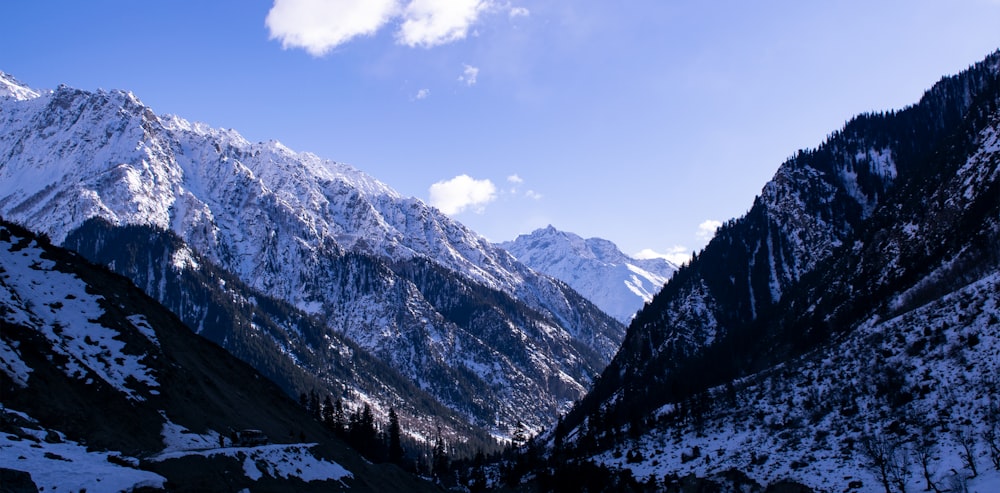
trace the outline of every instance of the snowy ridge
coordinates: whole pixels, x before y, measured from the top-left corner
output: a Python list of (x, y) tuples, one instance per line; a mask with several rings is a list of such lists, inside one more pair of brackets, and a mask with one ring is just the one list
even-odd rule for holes
[(521, 236), (512, 241), (498, 244), (503, 248), (512, 253), (517, 259), (535, 270), (564, 281), (607, 313), (624, 323), (628, 323), (639, 308), (659, 291), (678, 267), (663, 259), (638, 259), (624, 254), (612, 242), (598, 238), (584, 239), (572, 233), (560, 231), (551, 226)]

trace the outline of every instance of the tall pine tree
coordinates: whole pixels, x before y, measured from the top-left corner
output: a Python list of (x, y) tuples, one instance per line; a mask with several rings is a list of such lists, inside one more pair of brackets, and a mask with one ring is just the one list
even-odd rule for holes
[(397, 464), (401, 464), (405, 452), (401, 444), (399, 420), (394, 408), (390, 408), (389, 414), (388, 435), (388, 457), (390, 462)]

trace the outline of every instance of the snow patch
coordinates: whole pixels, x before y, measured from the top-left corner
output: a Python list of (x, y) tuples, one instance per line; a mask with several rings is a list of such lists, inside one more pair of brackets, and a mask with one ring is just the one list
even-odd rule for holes
[[(43, 438), (50, 432), (33, 428), (24, 427), (17, 433), (0, 433), (0, 456), (4, 467), (29, 473), (40, 491), (130, 491), (140, 487), (165, 488), (166, 478), (152, 472), (128, 467), (120, 464), (138, 464), (138, 460), (113, 451), (90, 451), (86, 446), (66, 439), (59, 434), (59, 443), (50, 443)], [(17, 415), (26, 416), (22, 412)], [(109, 458), (116, 461), (110, 463)]]
[(155, 344), (159, 347), (159, 342), (155, 332), (148, 322), (143, 314), (135, 314), (127, 317), (126, 318), (137, 330)]
[(333, 480), (340, 481), (353, 478), (353, 474), (336, 462), (318, 458), (310, 450), (317, 445), (314, 442), (303, 444), (276, 444), (251, 447), (231, 447), (168, 452), (157, 455), (151, 460), (164, 461), (194, 455), (205, 457), (222, 456), (232, 457), (242, 462), (244, 471), (248, 478), (256, 481), (266, 476), (282, 479), (298, 478), (306, 482)]
[(28, 242), (12, 235), (10, 241), (0, 243), (0, 265), (5, 280), (0, 288), (9, 292), (4, 296), (17, 306), (12, 310), (6, 310), (3, 316), (8, 322), (33, 328), (45, 336), (52, 344), (53, 352), (69, 357), (62, 368), (69, 377), (84, 379), (94, 374), (135, 401), (145, 399), (129, 386), (138, 383), (148, 387), (159, 387), (151, 369), (142, 364), (143, 355), (128, 354), (118, 332), (101, 325), (98, 320), (105, 314), (99, 303), (102, 298), (89, 294), (85, 283), (74, 275), (55, 270), (55, 262), (42, 257), (44, 250), (33, 240)]
[(16, 342), (12, 344), (0, 337), (0, 369), (5, 373), (13, 380), (15, 384), (22, 388), (26, 388), (30, 373), (32, 370), (21, 358), (16, 346)]
[(178, 249), (173, 253), (171, 260), (171, 265), (177, 270), (181, 271), (188, 269), (195, 271), (200, 270), (200, 265), (195, 259), (192, 251), (186, 246)]

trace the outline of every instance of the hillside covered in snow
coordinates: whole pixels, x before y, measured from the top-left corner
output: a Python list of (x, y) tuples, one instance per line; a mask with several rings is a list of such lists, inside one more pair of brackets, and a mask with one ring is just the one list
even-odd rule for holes
[[(71, 491), (129, 491), (141, 489), (179, 491), (259, 489), (271, 491), (325, 491), (348, 488), (354, 491), (383, 491), (395, 489), (434, 490), (431, 486), (391, 466), (375, 466), (349, 448), (270, 381), (216, 345), (192, 333), (177, 318), (126, 280), (20, 227), (5, 222), (0, 225), (0, 430), (0, 466), (4, 490)], [(246, 429), (260, 430), (264, 443), (245, 443), (236, 434)]]

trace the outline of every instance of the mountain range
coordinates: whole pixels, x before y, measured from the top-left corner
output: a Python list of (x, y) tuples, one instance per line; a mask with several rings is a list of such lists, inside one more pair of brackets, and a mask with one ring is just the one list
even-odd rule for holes
[[(469, 457), (498, 437), (523, 446), (458, 464), (437, 481), (471, 492), (493, 487), (522, 491), (686, 491), (794, 492), (995, 491), (1000, 483), (1000, 62), (998, 51), (959, 74), (943, 78), (909, 108), (856, 116), (814, 149), (800, 150), (779, 166), (744, 216), (723, 223), (707, 246), (684, 265), (659, 272), (624, 256), (612, 244), (546, 228), (498, 246), (415, 199), (405, 198), (355, 168), (170, 116), (158, 116), (127, 91), (36, 90), (0, 74), (0, 215), (43, 235), (5, 221), (0, 228), (1, 284), (6, 291), (0, 305), (0, 383), (3, 387), (5, 446), (34, 467), (0, 468), (5, 478), (70, 462), (121, 466), (122, 487), (204, 487), (227, 481), (207, 472), (218, 466), (236, 487), (297, 488), (314, 476), (320, 488), (419, 489), (429, 486), (389, 466), (373, 466), (341, 443), (287, 396), (301, 394), (307, 410), (322, 414), (306, 393), (325, 392), (359, 416), (371, 406), (380, 417), (399, 414), (414, 446), (434, 449), (434, 471), (448, 470), (442, 438)], [(226, 447), (226, 432), (257, 427), (275, 443), (271, 446)]]
[[(308, 392), (312, 386), (341, 395), (353, 409), (369, 401), (384, 415), (391, 406), (401, 407), (426, 436), (439, 425), (467, 442), (470, 428), (495, 437), (509, 437), (519, 424), (535, 431), (549, 425), (583, 394), (614, 354), (624, 335), (624, 327), (563, 283), (529, 269), (500, 248), (417, 199), (404, 198), (384, 184), (349, 166), (291, 150), (276, 142), (249, 143), (233, 130), (214, 129), (173, 116), (158, 116), (129, 92), (85, 91), (62, 86), (52, 91), (35, 91), (4, 74), (0, 102), (0, 216), (36, 228), (57, 244), (69, 244), (80, 253), (125, 275), (173, 311), (193, 329), (258, 366), (292, 393)], [(383, 385), (398, 378), (383, 372), (363, 377), (379, 381), (379, 386), (332, 379), (330, 353), (348, 354), (366, 351), (417, 387), (420, 392)], [(261, 310), (242, 336), (218, 321), (218, 300), (238, 300), (237, 306)], [(437, 424), (427, 413), (426, 396), (453, 411), (452, 418)], [(198, 284), (203, 294), (195, 297), (184, 287)], [(264, 328), (257, 320), (278, 321), (279, 328)]]

